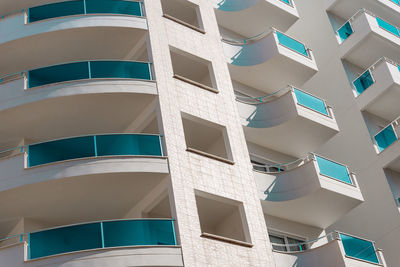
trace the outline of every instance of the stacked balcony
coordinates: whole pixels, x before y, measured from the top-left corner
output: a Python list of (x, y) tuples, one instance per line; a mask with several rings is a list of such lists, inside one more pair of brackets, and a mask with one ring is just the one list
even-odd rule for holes
[(382, 251), (376, 248), (375, 242), (339, 232), (332, 232), (332, 233), (314, 240), (296, 244), (291, 244), (288, 249), (279, 244), (272, 244), (274, 249), (274, 256), (277, 266), (287, 267), (292, 266), (329, 266), (333, 263), (339, 267), (356, 267), (361, 266), (365, 267), (380, 266), (386, 266)]
[[(301, 157), (305, 156), (308, 152), (313, 151), (328, 140), (339, 131), (332, 109), (324, 100), (296, 88), (290, 86), (265, 97), (252, 98), (246, 97), (237, 97), (237, 101), (240, 115), (246, 136), (247, 141), (290, 155)], [(293, 132), (296, 132), (296, 138), (292, 139)]]
[(231, 0), (215, 0), (216, 17), (219, 25), (225, 28), (247, 37), (257, 35), (268, 27), (275, 27), (281, 31), (285, 31), (297, 21), (299, 17), (294, 0), (253, 0), (249, 1)]
[(318, 70), (312, 51), (307, 46), (293, 38), (275, 29), (270, 30), (254, 39), (249, 39), (238, 41), (224, 40), (224, 46), (225, 54), (229, 65), (229, 69), (233, 80), (262, 91), (285, 87), (289, 83), (298, 86), (302, 85), (314, 75)]
[(354, 173), (351, 172), (347, 166), (314, 154), (311, 154), (304, 159), (285, 164), (273, 165), (254, 165), (254, 172), (263, 209), (266, 214), (303, 224), (309, 225), (323, 229), (331, 225), (352, 209), (363, 202), (363, 198)]
[(392, 23), (386, 20), (386, 18), (381, 18), (366, 10), (362, 9), (354, 15), (342, 26), (337, 31), (337, 35), (340, 46), (340, 51), (342, 59), (346, 60), (357, 66), (365, 69), (372, 65), (378, 59), (382, 57), (389, 58), (397, 62), (400, 61), (400, 33), (398, 28)]

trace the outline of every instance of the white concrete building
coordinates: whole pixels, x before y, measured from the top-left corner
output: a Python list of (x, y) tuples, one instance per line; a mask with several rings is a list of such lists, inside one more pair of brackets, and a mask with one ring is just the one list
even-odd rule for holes
[(396, 0), (36, 0), (1, 0), (0, 5), (0, 267), (44, 266), (201, 267), (347, 267), (400, 266), (397, 242), (400, 237), (400, 119), (400, 66), (400, 2)]

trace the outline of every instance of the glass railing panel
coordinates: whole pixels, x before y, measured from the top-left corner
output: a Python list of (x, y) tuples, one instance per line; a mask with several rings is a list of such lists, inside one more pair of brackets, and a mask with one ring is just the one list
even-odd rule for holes
[(344, 25), (339, 28), (337, 32), (341, 41), (342, 42), (346, 40), (349, 36), (353, 34), (353, 30), (350, 22), (346, 22)]
[(290, 49), (307, 57), (309, 57), (308, 51), (304, 44), (303, 44), (296, 40), (278, 31), (276, 31), (277, 36), (279, 44), (280, 44)]
[(176, 245), (175, 240), (175, 235), (173, 229), (171, 220), (149, 220), (145, 221), (139, 220), (133, 220), (131, 221), (125, 221), (105, 222), (103, 223), (104, 235), (104, 243), (105, 247), (115, 247), (145, 245), (151, 246), (162, 245)]
[(32, 167), (44, 164), (74, 159), (84, 158), (91, 157), (95, 156), (94, 136), (85, 136), (83, 137), (78, 137), (66, 139), (52, 141), (28, 146), (28, 167)]
[(400, 0), (389, 0), (392, 2), (396, 4), (400, 5)]
[(291, 0), (280, 0), (280, 1), (289, 5), (292, 5)]
[(28, 87), (30, 88), (56, 83), (67, 81), (71, 81), (85, 79), (89, 79), (89, 73), (88, 62), (78, 62), (76, 63), (71, 63), (53, 66), (28, 71)]
[(91, 61), (91, 78), (123, 78), (138, 79), (151, 80), (151, 76), (150, 67), (149, 63), (140, 62), (122, 61)]
[(319, 166), (320, 174), (349, 184), (353, 184), (348, 170), (346, 166), (337, 163), (321, 157), (319, 156), (315, 156), (318, 166)]
[(97, 155), (100, 156), (125, 155), (150, 156), (162, 156), (160, 141), (160, 137), (155, 135), (140, 135), (123, 134), (119, 135), (102, 135), (96, 136)]
[(371, 241), (369, 241), (354, 237), (340, 233), (340, 238), (341, 238), (345, 253), (347, 256), (365, 261), (371, 262), (376, 264), (380, 263), (377, 256), (374, 245)]
[(140, 2), (130, 1), (107, 0), (86, 0), (86, 12), (89, 14), (105, 14), (109, 13), (114, 14), (122, 14), (127, 15), (142, 16), (142, 11)]
[(78, 0), (76, 1), (69, 1), (63, 2), (44, 5), (31, 8), (28, 9), (28, 22), (31, 23), (37, 21), (60, 17), (76, 15), (93, 14), (117, 14), (139, 16), (143, 16), (141, 5), (141, 3), (136, 1), (100, 0)]
[(29, 259), (34, 259), (58, 254), (91, 249), (101, 248), (102, 246), (101, 223), (92, 223), (90, 224), (78, 225), (53, 229), (32, 233), (29, 234)]
[(368, 70), (365, 72), (358, 78), (353, 82), (354, 88), (355, 88), (358, 95), (362, 94), (362, 93), (372, 85), (375, 83), (375, 82), (370, 71), (371, 70)]
[(324, 101), (309, 94), (304, 92), (297, 89), (294, 89), (295, 94), (297, 99), (297, 102), (301, 105), (305, 106), (313, 110), (328, 116), (328, 112)]
[(42, 20), (54, 18), (59, 17), (75, 15), (83, 14), (85, 13), (84, 2), (81, 0), (75, 1), (69, 1), (63, 2), (44, 5), (31, 8), (28, 9), (28, 21), (29, 23)]
[(392, 125), (389, 125), (377, 134), (374, 138), (379, 151), (380, 152), (384, 150), (392, 144), (397, 140), (397, 137), (394, 129)]
[(382, 28), (395, 35), (398, 37), (400, 37), (399, 31), (398, 31), (397, 27), (394, 26), (378, 17), (376, 19), (379, 26)]

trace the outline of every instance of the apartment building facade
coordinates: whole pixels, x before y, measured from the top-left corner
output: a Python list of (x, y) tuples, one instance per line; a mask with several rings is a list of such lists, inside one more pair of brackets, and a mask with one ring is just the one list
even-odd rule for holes
[(69, 1), (48, 0), (5, 0), (0, 3), (0, 214), (0, 266), (145, 266), (170, 267), (191, 266), (352, 267), (399, 266), (400, 258), (395, 245), (400, 233), (399, 201), (400, 197), (400, 176), (398, 132), (400, 109), (397, 103), (400, 87), (400, 29), (400, 3), (396, 0), (78, 0)]

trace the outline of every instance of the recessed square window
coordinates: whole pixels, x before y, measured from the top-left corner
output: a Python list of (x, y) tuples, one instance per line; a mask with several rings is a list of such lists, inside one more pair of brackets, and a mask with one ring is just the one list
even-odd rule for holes
[(250, 236), (244, 211), (243, 203), (230, 199), (196, 190), (195, 193), (197, 207), (200, 223), (202, 235), (204, 237), (210, 238), (245, 246), (252, 246), (251, 243)]
[(202, 33), (205, 33), (204, 30), (200, 14), (199, 7), (192, 3), (185, 0), (161, 0), (162, 7), (163, 11), (163, 16), (176, 22)]
[(224, 126), (208, 121), (202, 119), (182, 112), (182, 119), (185, 136), (185, 139), (187, 147), (187, 151), (192, 152), (218, 160), (231, 164), (233, 164), (231, 151), (227, 135), (226, 129)]
[(170, 51), (173, 70), (174, 74), (174, 78), (178, 79), (191, 84), (210, 91), (217, 93), (216, 84), (213, 70), (211, 62), (188, 53), (178, 49), (171, 47)]

